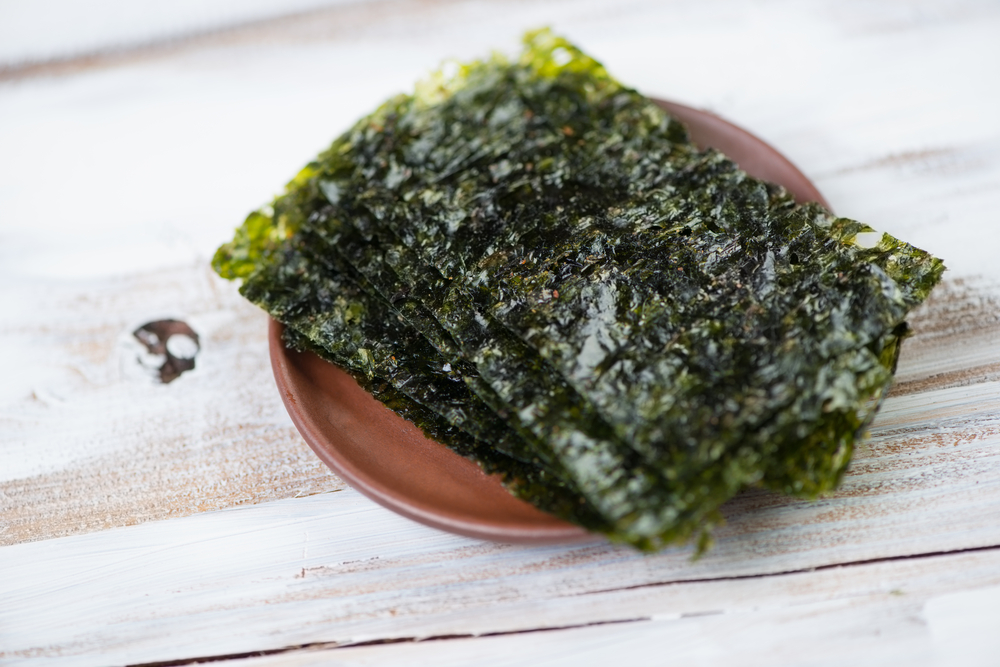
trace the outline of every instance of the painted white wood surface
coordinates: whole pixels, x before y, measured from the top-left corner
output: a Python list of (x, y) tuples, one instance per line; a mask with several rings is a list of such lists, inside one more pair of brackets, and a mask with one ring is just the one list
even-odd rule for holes
[[(836, 643), (872, 623), (860, 641), (880, 630), (892, 639), (929, 646), (937, 617), (928, 617), (931, 600), (962, 592), (985, 591), (984, 620), (971, 613), (962, 616), (971, 631), (997, 615), (1000, 555), (994, 550), (810, 569), (836, 548), (809, 550), (790, 529), (771, 531), (771, 544), (753, 553), (726, 539), (712, 556), (693, 564), (681, 550), (646, 558), (615, 547), (527, 547), (485, 544), (423, 528), (375, 508), (351, 490), (306, 499), (288, 500), (100, 533), (8, 547), (2, 564), (11, 581), (2, 592), (10, 610), (0, 616), (9, 663), (37, 656), (58, 657), (63, 664), (128, 664), (278, 650), (304, 646), (523, 632), (617, 622), (674, 621), (710, 614), (736, 614), (723, 624), (746, 625), (744, 642), (771, 624), (774, 635), (759, 639), (767, 647), (790, 639), (779, 626), (806, 611), (818, 617), (811, 632)], [(740, 645), (728, 646), (722, 629), (703, 650), (729, 654)], [(760, 573), (793, 563), (805, 568), (765, 578)], [(627, 630), (622, 639), (651, 632), (650, 641), (661, 631), (642, 627)], [(1000, 649), (1000, 637), (991, 632), (975, 640)], [(860, 607), (866, 617), (852, 619), (846, 607)], [(806, 652), (805, 640), (789, 650), (790, 665), (796, 651)], [(864, 540), (843, 525), (838, 532)], [(572, 646), (572, 636), (558, 646)], [(884, 657), (893, 647), (875, 653)]]
[[(1000, 244), (1000, 6), (993, 2), (680, 1), (486, 2), (456, 1), (351, 4), (180, 42), (0, 72), (0, 336), (4, 348), (0, 398), (0, 661), (91, 665), (186, 661), (265, 652), (252, 663), (419, 664), (516, 664), (529, 651), (537, 664), (580, 664), (627, 660), (641, 664), (995, 664), (1000, 607), (1000, 276), (994, 256)], [(351, 120), (450, 56), (473, 57), (493, 47), (511, 49), (521, 29), (550, 23), (606, 62), (614, 74), (647, 92), (711, 109), (771, 141), (814, 179), (836, 210), (942, 255), (950, 268), (946, 282), (914, 317), (894, 389), (839, 493), (814, 505), (751, 492), (731, 502), (714, 551), (693, 564), (684, 548), (648, 557), (605, 545), (533, 548), (486, 544), (436, 532), (390, 514), (351, 491), (313, 457), (294, 431), (274, 391), (266, 356), (264, 318), (207, 269), (207, 259), (232, 228)], [(164, 316), (182, 317), (202, 336), (196, 370), (159, 386), (137, 365), (133, 328)], [(127, 32), (120, 43), (141, 44), (148, 36)]]
[(188, 38), (193, 35), (224, 31), (230, 28), (352, 1), (348, 0), (192, 0), (177, 0), (167, 3), (150, 0), (100, 0), (81, 3), (62, 0), (4, 0), (0, 5), (0, 68), (10, 68), (82, 57)]

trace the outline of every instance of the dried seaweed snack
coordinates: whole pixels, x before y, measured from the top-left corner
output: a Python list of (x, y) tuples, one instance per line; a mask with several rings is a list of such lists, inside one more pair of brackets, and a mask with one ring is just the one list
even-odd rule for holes
[[(864, 426), (897, 354), (902, 323), (862, 341), (836, 340), (843, 368), (833, 375), (834, 402), (820, 401), (818, 419), (810, 424), (805, 410), (785, 410), (781, 395), (762, 402), (740, 392), (752, 387), (747, 370), (757, 348), (725, 333), (765, 306), (741, 290), (752, 281), (720, 280), (711, 272), (731, 258), (734, 278), (755, 262), (740, 262), (745, 248), (770, 248), (753, 237), (698, 255), (715, 241), (711, 187), (677, 180), (701, 160), (678, 127), (646, 101), (611, 80), (599, 65), (550, 35), (531, 35), (525, 57), (512, 67), (497, 59), (461, 70), (459, 76), (424, 87), (415, 98), (397, 97), (341, 138), (292, 182), (268, 230), (253, 232), (251, 219), (235, 243), (216, 258), (222, 273), (250, 275), (254, 261), (268, 261), (268, 250), (303, 228), (320, 234), (331, 216), (345, 215), (367, 241), (382, 245), (368, 266), (406, 279), (400, 292), (431, 313), (507, 405), (512, 426), (527, 437), (544, 438), (574, 473), (575, 482), (614, 524), (610, 536), (646, 548), (693, 536), (715, 517), (715, 508), (740, 487), (762, 480), (788, 490), (810, 493), (835, 483), (850, 453), (846, 443)], [(807, 337), (775, 338), (793, 345), (766, 368), (792, 372), (807, 355), (796, 354), (796, 343), (813, 343), (809, 317), (822, 317), (821, 300), (808, 293), (787, 296), (793, 308), (757, 329), (779, 333), (789, 312)], [(604, 311), (617, 333), (585, 374), (571, 365), (586, 351), (585, 326), (602, 320), (584, 317), (605, 290), (619, 290)], [(642, 395), (622, 413), (616, 411), (610, 379), (626, 387), (632, 382)], [(851, 234), (810, 223), (814, 240), (847, 247)], [(523, 263), (502, 286), (495, 271), (520, 251)], [(683, 411), (670, 401), (678, 388), (700, 398)], [(662, 280), (656, 269), (674, 264), (683, 280)], [(833, 455), (808, 458), (816, 443), (831, 443)], [(856, 417), (828, 423), (827, 406)], [(884, 294), (893, 294), (890, 260), (881, 270), (886, 279)], [(558, 248), (546, 258), (529, 253), (534, 248)], [(841, 378), (853, 377), (851, 391), (839, 393)], [(439, 347), (444, 340), (426, 327), (423, 333)], [(635, 213), (661, 206), (649, 220)], [(766, 251), (755, 266), (768, 273)], [(669, 219), (686, 212), (693, 225)], [(941, 266), (923, 273), (936, 282)], [(843, 311), (826, 314), (844, 322)], [(768, 207), (775, 191), (765, 188)]]
[[(433, 129), (419, 136), (421, 146), (471, 157), (460, 163), (463, 168), (450, 167), (436, 177), (443, 187), (432, 196), (427, 196), (427, 190), (421, 191), (421, 216), (419, 233), (413, 233), (408, 217), (396, 215), (392, 208), (375, 204), (384, 193), (373, 187), (366, 194), (367, 201), (361, 204), (367, 211), (359, 212), (360, 217), (369, 212), (378, 222), (372, 223), (376, 228), (389, 226), (408, 241), (408, 245), (428, 256), (428, 249), (448, 248), (447, 261), (436, 260), (432, 253), (430, 260), (441, 270), (450, 273), (449, 278), (454, 278), (453, 289), (459, 290), (469, 285), (461, 279), (471, 277), (475, 282), (490, 268), (469, 263), (477, 254), (468, 247), (480, 248), (494, 244), (501, 245), (504, 253), (520, 247), (539, 247), (544, 250), (556, 235), (551, 228), (575, 241), (577, 233), (590, 227), (596, 229), (601, 223), (591, 221), (589, 217), (604, 218), (603, 222), (613, 221), (611, 228), (603, 230), (608, 237), (589, 236), (589, 245), (577, 244), (586, 251), (596, 247), (596, 257), (605, 260), (610, 256), (600, 249), (607, 243), (614, 243), (613, 232), (629, 227), (628, 215), (615, 215), (615, 208), (634, 214), (636, 210), (636, 197), (641, 194), (666, 195), (668, 211), (647, 211), (655, 214), (671, 212), (675, 215), (686, 210), (689, 217), (684, 231), (697, 237), (696, 229), (702, 213), (695, 204), (711, 213), (720, 203), (706, 200), (712, 191), (711, 183), (691, 174), (690, 164), (694, 162), (718, 163), (720, 156), (708, 154), (707, 159), (695, 154), (691, 147), (678, 139), (676, 132), (667, 132), (668, 124), (661, 121), (653, 124), (662, 131), (642, 135), (644, 149), (650, 154), (658, 155), (656, 160), (635, 169), (637, 151), (621, 150), (617, 160), (606, 161), (616, 167), (612, 169), (592, 170), (601, 173), (604, 178), (587, 181), (587, 169), (574, 169), (579, 164), (594, 165), (598, 157), (612, 155), (607, 147), (625, 143), (616, 136), (608, 139), (596, 130), (578, 133), (587, 139), (561, 147), (568, 154), (573, 154), (573, 159), (560, 165), (558, 179), (529, 179), (526, 165), (543, 163), (547, 156), (526, 156), (518, 151), (520, 147), (530, 146), (531, 141), (510, 139), (513, 126), (505, 125), (496, 145), (504, 146), (503, 159), (491, 162), (489, 152), (480, 148), (491, 143), (484, 137), (490, 125), (488, 121), (480, 123), (476, 134), (463, 149), (456, 145), (464, 136), (442, 138), (439, 127), (456, 127), (454, 108), (449, 108), (442, 112), (449, 122), (426, 122), (422, 125)], [(806, 446), (798, 439), (801, 449), (810, 451), (811, 461), (803, 461), (804, 476), (790, 481), (786, 472), (771, 475), (772, 483), (786, 489), (808, 494), (814, 494), (831, 487), (839, 477), (849, 457), (850, 445), (855, 433), (861, 429), (873, 412), (874, 399), (884, 390), (889, 376), (871, 365), (873, 358), (878, 359), (881, 349), (897, 350), (895, 329), (902, 321), (898, 311), (890, 324), (881, 324), (880, 334), (862, 342), (854, 341), (860, 347), (870, 346), (866, 353), (859, 349), (854, 351), (861, 357), (853, 361), (853, 370), (842, 370), (843, 374), (853, 375), (859, 385), (853, 399), (864, 407), (852, 417), (845, 407), (841, 427), (831, 427), (821, 440), (832, 446), (832, 451)], [(670, 391), (664, 394), (641, 397), (623, 397), (620, 392), (606, 393), (600, 404), (604, 415), (622, 431), (623, 436), (643, 450), (648, 460), (663, 460), (663, 442), (693, 440), (690, 435), (662, 432), (662, 425), (673, 421), (662, 419), (666, 403), (677, 411), (684, 402), (675, 400)], [(550, 325), (556, 333), (587, 334), (590, 350), (563, 340), (563, 348), (569, 352), (563, 355), (564, 365), (559, 366), (572, 379), (578, 379), (584, 386), (573, 384), (589, 398), (595, 398), (586, 385), (599, 364), (596, 360), (591, 366), (579, 361), (597, 358), (591, 352), (598, 339), (586, 330), (585, 321), (564, 309), (558, 315), (540, 323), (544, 318), (536, 316), (534, 325), (521, 326), (502, 316), (501, 310), (519, 303), (522, 310), (541, 312), (541, 308), (524, 308), (528, 301), (514, 289), (499, 288), (479, 289), (486, 294), (479, 302), (480, 306), (489, 305), (491, 301), (500, 304), (493, 312), (516, 332), (526, 336), (535, 344), (540, 344), (538, 331)], [(761, 450), (751, 451), (743, 448), (747, 453), (746, 473), (726, 472), (721, 465), (715, 466), (716, 452), (725, 450), (724, 443), (705, 430), (694, 441), (712, 444), (710, 454), (704, 457), (723, 477), (743, 483), (753, 481), (768, 470), (796, 470), (796, 465), (789, 466), (766, 453), (770, 450), (779, 449), (782, 439), (776, 433), (763, 429), (761, 425), (777, 421), (779, 405), (773, 400), (742, 429), (728, 429), (730, 447), (746, 442), (748, 432), (766, 441)], [(399, 141), (396, 130), (421, 125), (411, 119), (416, 114), (406, 103), (396, 105), (380, 119), (385, 134), (393, 135), (379, 147), (366, 155), (372, 175), (385, 174), (383, 181), (388, 190), (398, 186), (398, 194), (404, 199), (413, 192), (414, 183), (429, 185), (421, 180), (419, 170), (412, 170), (405, 151), (406, 137)], [(474, 108), (477, 96), (494, 98), (482, 100), (478, 111), (470, 111), (465, 117), (474, 119), (489, 119), (494, 109), (520, 108), (500, 96), (496, 76), (490, 86), (481, 86), (480, 82), (491, 80), (488, 76), (469, 76), (473, 83), (461, 92), (468, 98), (460, 102)], [(625, 349), (642, 357), (629, 363), (628, 354), (619, 355), (616, 368), (632, 374), (654, 367), (653, 359), (663, 360), (645, 352), (643, 345), (666, 332), (677, 333), (661, 324), (646, 326), (645, 339), (633, 337), (619, 330)], [(492, 232), (500, 228), (505, 234), (499, 237), (486, 234), (474, 238), (479, 244), (451, 243), (449, 235), (453, 228), (456, 235), (475, 227), (452, 224), (470, 210), (484, 218), (493, 215), (494, 225), (481, 225)], [(435, 303), (432, 309), (439, 313), (448, 309), (462, 317), (469, 312), (469, 306), (456, 302), (455, 298), (445, 299), (447, 305), (440, 304), (441, 282), (424, 290), (422, 298), (429, 303)], [(689, 277), (670, 287), (673, 300), (692, 316), (710, 317), (683, 303), (682, 295), (701, 297), (693, 278)], [(801, 419), (817, 424), (831, 416), (816, 409), (816, 403), (826, 404), (822, 389), (808, 394), (814, 400), (811, 409), (805, 410), (800, 395), (798, 409)], [(562, 221), (553, 223), (551, 207), (540, 215), (534, 205), (554, 193), (558, 194), (556, 201), (567, 202)], [(560, 118), (558, 122), (548, 124), (568, 128), (563, 134), (570, 137), (578, 134), (567, 119), (556, 114), (535, 113), (537, 104), (528, 119)], [(642, 282), (631, 277), (630, 298), (637, 303), (643, 303), (648, 293)], [(557, 268), (562, 276), (574, 276), (586, 264), (586, 257), (578, 257), (579, 261), (565, 263)], [(487, 201), (487, 205), (476, 208), (461, 198), (462, 191), (490, 193), (475, 202)], [(543, 38), (531, 41), (530, 48), (535, 50), (527, 61), (534, 62), (536, 56), (545, 57), (544, 49), (552, 45)], [(708, 391), (708, 385), (700, 389), (704, 401), (714, 397), (734, 398), (725, 391)], [(536, 275), (519, 276), (527, 281), (533, 278), (553, 279), (537, 266), (529, 265), (527, 269)], [(558, 286), (550, 285), (542, 289), (542, 298), (549, 300), (560, 293)], [(624, 316), (629, 312), (627, 308), (620, 308), (611, 324), (626, 325)], [(516, 222), (531, 218), (532, 214), (541, 223), (533, 227), (517, 227)], [(637, 391), (641, 390), (641, 385), (629, 384), (628, 380), (608, 374), (614, 381)], [(798, 433), (801, 421), (784, 424), (784, 432)], [(690, 198), (675, 196), (671, 202), (670, 190), (683, 190)], [(717, 347), (710, 334), (707, 339), (712, 343), (702, 351), (707, 354)], [(677, 259), (669, 254), (659, 256), (660, 261), (675, 263)], [(646, 303), (643, 312), (652, 319), (653, 304)], [(453, 195), (442, 194), (444, 184), (454, 186)], [(535, 236), (526, 242), (518, 236), (526, 230)], [(546, 146), (557, 145), (559, 136), (546, 138)], [(652, 384), (667, 388), (671, 383), (660, 378)], [(703, 364), (695, 371), (708, 374), (711, 364)], [(601, 211), (602, 203), (612, 201), (615, 205), (607, 211)], [(573, 294), (571, 284), (567, 284), (563, 291), (565, 298)], [(473, 163), (481, 159), (487, 164), (486, 168), (476, 169)], [(390, 166), (387, 171), (378, 172), (379, 160)], [(707, 319), (705, 329), (710, 331), (719, 325)], [(703, 417), (710, 422), (720, 417), (710, 412)], [(828, 436), (841, 431), (851, 434), (840, 438)], [(858, 312), (871, 314), (879, 311), (861, 307)], [(675, 374), (686, 367), (667, 366)], [(752, 403), (749, 397), (736, 397), (747, 405)], [(825, 391), (833, 391), (836, 383), (831, 380)], [(594, 67), (590, 72), (597, 78), (603, 75)], [(656, 119), (657, 110), (649, 109), (648, 116)], [(548, 345), (546, 357), (553, 358), (552, 347)], [(848, 363), (847, 350), (839, 361)], [(514, 174), (510, 181), (504, 181), (501, 176)], [(736, 179), (745, 179), (743, 172), (736, 172)], [(716, 366), (732, 368), (726, 364), (716, 360)], [(582, 326), (566, 326), (566, 322), (576, 322)], [(408, 260), (400, 267), (412, 266), (412, 260)], [(847, 424), (852, 420), (855, 428), (847, 430)], [(690, 261), (696, 266), (699, 258), (693, 257)], [(789, 292), (787, 296), (794, 303), (795, 297)], [(720, 299), (714, 304), (721, 307), (724, 302)], [(694, 457), (685, 456), (685, 461), (692, 462)], [(600, 288), (598, 283), (591, 286), (594, 291)], [(564, 298), (558, 303), (568, 303), (570, 299)], [(935, 264), (928, 261), (927, 266), (933, 268)], [(754, 353), (743, 349), (743, 355)], [(636, 366), (645, 360), (645, 367)], [(506, 117), (517, 117), (508, 112)], [(725, 187), (716, 189), (725, 193)], [(766, 210), (757, 212), (765, 216)], [(389, 178), (396, 173), (397, 179)], [(582, 143), (583, 148), (574, 148)]]

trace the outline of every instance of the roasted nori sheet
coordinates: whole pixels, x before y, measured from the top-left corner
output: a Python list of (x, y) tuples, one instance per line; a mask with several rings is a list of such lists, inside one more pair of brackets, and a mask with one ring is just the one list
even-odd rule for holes
[(866, 249), (855, 238), (871, 229), (812, 205), (798, 207), (780, 187), (752, 179), (723, 155), (691, 145), (684, 128), (647, 99), (611, 78), (600, 64), (545, 29), (526, 35), (524, 54), (512, 63), (499, 55), (437, 74), (360, 121), (300, 173), (271, 205), (253, 214), (216, 256), (214, 266), (226, 278), (243, 278), (243, 293), (289, 327), (290, 341), (349, 369), (371, 393), (455, 450), (504, 475), (511, 489), (540, 507), (644, 550), (696, 538), (703, 549), (721, 503), (747, 486), (760, 485), (810, 498), (835, 488), (891, 381), (908, 311), (923, 301), (944, 270), (940, 260), (888, 236)]

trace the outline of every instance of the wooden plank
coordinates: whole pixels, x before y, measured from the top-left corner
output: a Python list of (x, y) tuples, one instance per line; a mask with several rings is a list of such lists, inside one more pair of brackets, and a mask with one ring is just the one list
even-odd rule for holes
[(460, 634), (461, 622), (456, 620), (451, 637), (416, 638), (378, 645), (290, 649), (262, 657), (231, 661), (232, 666), (257, 667), (280, 664), (295, 667), (324, 664), (351, 665), (511, 665), (646, 664), (675, 664), (765, 666), (780, 664), (803, 666), (882, 665), (892, 664), (993, 666), (1000, 644), (996, 629), (1000, 621), (1000, 586), (996, 586), (996, 552), (963, 556), (951, 556), (739, 581), (684, 584), (587, 596), (587, 602), (600, 606), (607, 621), (588, 621), (585, 614), (568, 612), (571, 607), (581, 608), (579, 598), (560, 598), (549, 604), (523, 604), (497, 610), (494, 617), (534, 617), (563, 625), (540, 625), (529, 631), (503, 631), (494, 635)]
[[(507, 632), (645, 618), (674, 619), (726, 609), (774, 609), (778, 614), (762, 625), (785, 623), (802, 610), (798, 605), (872, 595), (883, 601), (897, 589), (924, 597), (1000, 584), (1000, 550), (829, 567), (830, 556), (851, 553), (851, 546), (867, 537), (852, 524), (826, 525), (819, 538), (798, 528), (799, 512), (787, 508), (758, 540), (731, 534), (708, 557), (691, 564), (687, 550), (671, 550), (652, 557), (609, 546), (531, 548), (481, 543), (420, 527), (372, 505), (350, 490), (2, 548), (0, 566), (5, 575), (0, 592), (0, 659), (15, 664), (22, 658), (57, 658), (64, 664), (138, 663), (226, 655), (328, 642), (342, 644), (391, 639)], [(843, 548), (814, 549), (833, 536)], [(933, 516), (920, 529), (935, 532)], [(734, 516), (732, 525), (739, 531), (743, 519)], [(835, 624), (831, 642), (844, 629)]]
[(995, 279), (980, 277), (947, 278), (932, 293), (927, 303), (912, 315), (910, 322), (914, 335), (904, 342), (903, 350), (892, 393), (896, 396), (939, 388), (959, 386), (1000, 379), (997, 366), (1000, 362), (1000, 286)]

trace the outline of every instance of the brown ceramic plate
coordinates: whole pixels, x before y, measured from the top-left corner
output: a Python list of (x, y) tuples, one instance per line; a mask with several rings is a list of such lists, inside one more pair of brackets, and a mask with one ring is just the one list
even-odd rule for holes
[[(474, 464), (424, 436), (417, 427), (396, 415), (359, 387), (347, 373), (311, 354), (286, 350), (281, 339), (282, 326), (272, 320), (269, 330), (270, 359), (277, 384), (289, 415), (308, 444), (325, 463), (353, 487), (380, 504), (411, 519), (439, 529), (476, 538), (507, 542), (542, 544), (588, 541), (601, 538), (537, 510), (507, 493), (496, 479), (485, 474)], [(744, 130), (712, 114), (675, 103), (660, 101), (656, 102), (687, 125), (696, 144), (718, 148), (753, 176), (784, 185), (799, 201), (826, 202), (808, 179), (776, 150)]]

